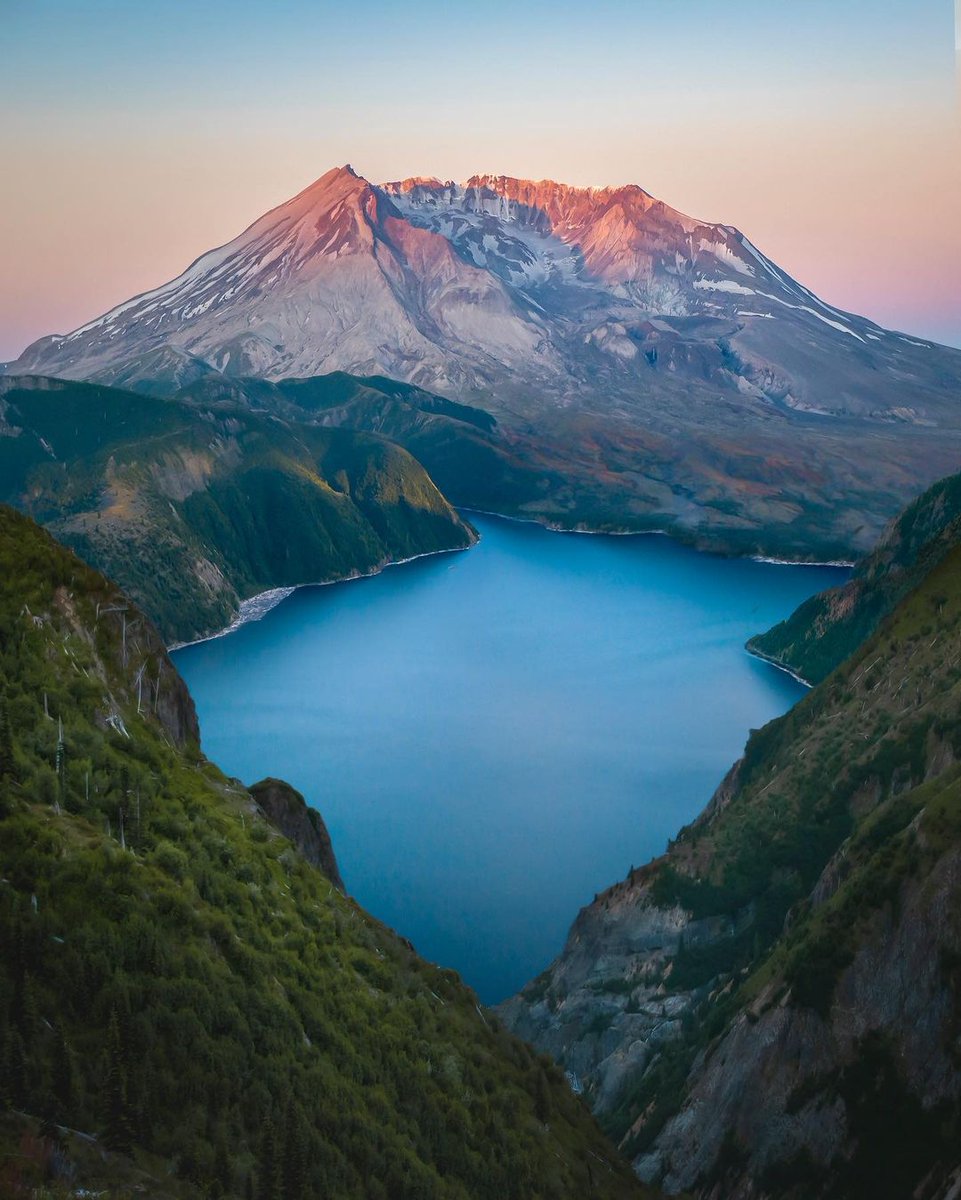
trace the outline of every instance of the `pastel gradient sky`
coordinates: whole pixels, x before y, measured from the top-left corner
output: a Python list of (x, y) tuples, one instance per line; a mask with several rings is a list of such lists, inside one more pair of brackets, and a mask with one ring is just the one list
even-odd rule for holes
[(255, 218), (343, 161), (374, 181), (422, 173), (457, 179), (482, 170), (598, 185), (634, 182), (690, 215), (737, 225), (772, 258), (829, 301), (894, 327), (961, 346), (961, 114), (953, 0), (597, 0), (593, 2), (410, 0), (406, 3), (229, 3), (224, 0), (0, 0), (0, 360), (15, 357), (35, 336), (71, 329), (122, 300), (174, 276), (203, 251), (230, 239)]

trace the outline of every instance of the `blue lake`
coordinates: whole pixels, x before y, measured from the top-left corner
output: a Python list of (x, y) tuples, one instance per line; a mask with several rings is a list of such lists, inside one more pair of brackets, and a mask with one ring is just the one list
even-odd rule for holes
[(559, 952), (575, 913), (599, 891), (664, 849), (668, 838), (700, 811), (743, 746), (748, 732), (788, 709), (805, 691), (792, 678), (743, 652), (745, 638), (788, 615), (807, 595), (847, 578), (840, 568), (783, 566), (703, 555), (658, 536), (612, 537), (549, 533), (537, 526), (473, 516), (483, 540), (469, 552), (436, 556), (389, 569), (377, 577), (298, 590), (262, 619), (221, 638), (181, 649), (174, 656), (196, 699), (206, 754), (249, 784), (268, 774), (288, 779), (324, 814), (348, 890), (371, 912), (412, 940), (421, 954), (459, 971), (487, 1003), (501, 1000), (534, 976)]

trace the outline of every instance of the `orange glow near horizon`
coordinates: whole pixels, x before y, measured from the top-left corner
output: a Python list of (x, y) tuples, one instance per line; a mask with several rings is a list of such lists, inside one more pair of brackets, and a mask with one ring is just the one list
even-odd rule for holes
[[(495, 72), (477, 72), (480, 15), (457, 15), (465, 30), (449, 31), (431, 3), (396, 28), (386, 7), (379, 13), (395, 42), (374, 50), (341, 12), (343, 46), (319, 75), (306, 33), (302, 51), (290, 41), (292, 12), (305, 30), (316, 9), (281, 3), (276, 33), (291, 58), (286, 72), (262, 68), (272, 28), (221, 23), (208, 36), (244, 38), (229, 72), (196, 49), (189, 21), (216, 23), (220, 2), (213, 3), (145, 34), (136, 23), (162, 19), (125, 9), (130, 28), (121, 31), (141, 58), (92, 43), (110, 85), (95, 77), (96, 65), (74, 54), (61, 74), (81, 72), (85, 90), (72, 94), (49, 64), (40, 82), (35, 78), (50, 56), (46, 27), (19, 77), (0, 84), (5, 120), (0, 130), (3, 182), (0, 198), (0, 360), (14, 358), (38, 335), (67, 332), (127, 298), (176, 276), (199, 254), (226, 241), (334, 165), (348, 162), (373, 182), (422, 174), (461, 179), (486, 171), (586, 185), (635, 183), (690, 216), (736, 225), (774, 261), (829, 302), (898, 329), (961, 345), (961, 114), (954, 98), (951, 0), (918, 0), (934, 30), (931, 43), (904, 49), (904, 29), (875, 20), (878, 61), (856, 59), (865, 32), (822, 0), (782, 15), (751, 0), (736, 0), (724, 13), (697, 0), (669, 11), (640, 0), (640, 8), (603, 0), (588, 28), (566, 4), (551, 6), (554, 25), (543, 26), (536, 3)], [(684, 23), (694, 13), (705, 36), (687, 46)], [(449, 96), (435, 74), (441, 60), (459, 89)], [(678, 45), (685, 45), (685, 79), (670, 64)], [(815, 15), (822, 24), (837, 20), (828, 40), (809, 27)], [(389, 68), (402, 50), (406, 70), (396, 78)], [(870, 11), (901, 19), (883, 0)]]

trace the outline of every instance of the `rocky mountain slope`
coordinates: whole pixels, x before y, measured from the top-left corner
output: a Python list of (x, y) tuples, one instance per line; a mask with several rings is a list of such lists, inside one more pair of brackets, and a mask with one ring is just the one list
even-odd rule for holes
[(10, 370), (86, 379), (166, 394), (210, 376), (302, 377), (335, 371), (394, 377), (490, 410), (506, 436), (529, 440), (537, 485), (502, 495), (495, 508), (571, 527), (665, 528), (721, 549), (823, 558), (849, 557), (870, 548), (883, 526), (918, 490), (961, 465), (961, 352), (889, 331), (824, 303), (765, 257), (738, 230), (686, 217), (636, 187), (590, 189), (482, 175), (459, 184), (417, 179), (376, 186), (346, 167), (329, 172), (229, 243), (203, 256), (175, 280), (123, 304), (70, 334), (45, 337), (25, 351)]
[(682, 831), (663, 856), (600, 895), (578, 915), (562, 953), (546, 972), (502, 1008), (508, 1025), (577, 1075), (602, 1123), (632, 1158), (641, 1177), (703, 1200), (954, 1197), (961, 1182), (961, 702), (961, 542), (956, 540), (856, 651), (786, 716), (753, 733), (744, 753), (698, 820)]
[(265, 818), (265, 811), (289, 829), (276, 780), (251, 792), (201, 757), (192, 704), (154, 629), (122, 593), (23, 516), (0, 505), (0, 1044), (0, 1195), (15, 1200), (42, 1195), (174, 1198), (335, 1196), (344, 1200), (450, 1200), (589, 1196), (624, 1199), (645, 1194), (556, 1069), (498, 1026), (453, 973), (431, 965), (351, 901)]
[(345, 890), (328, 830), (320, 813), (307, 805), (303, 795), (286, 782), (271, 777), (252, 785), (248, 790), (270, 823), (294, 844), (305, 859), (324, 873), (341, 892)]
[(29, 377), (0, 376), (0, 499), (28, 512), (91, 563), (110, 573), (151, 616), (168, 640), (188, 640), (228, 625), (243, 600), (264, 590), (347, 577), (417, 554), (469, 546), (476, 536), (444, 499), (419, 463), (397, 445), (369, 433), (294, 424), (246, 411), (221, 399), (189, 404), (152, 398), (104, 386)]
[(810, 682), (820, 682), (865, 640), (895, 607), (961, 540), (961, 476), (957, 475), (937, 482), (888, 525), (876, 548), (859, 563), (852, 578), (841, 587), (813, 596), (785, 621), (748, 641), (748, 650), (786, 668)]

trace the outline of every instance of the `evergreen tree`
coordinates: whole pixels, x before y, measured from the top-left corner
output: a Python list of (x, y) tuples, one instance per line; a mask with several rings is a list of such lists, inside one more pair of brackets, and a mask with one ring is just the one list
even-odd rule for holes
[(117, 1013), (115, 1008), (111, 1015), (107, 1037), (107, 1074), (105, 1092), (106, 1119), (105, 1140), (110, 1148), (126, 1153), (131, 1149), (132, 1139), (127, 1087), (127, 1074)]
[(535, 1113), (539, 1121), (546, 1124), (550, 1119), (553, 1109), (553, 1099), (549, 1082), (546, 1072), (542, 1069), (538, 1071), (535, 1087)]
[(213, 1170), (214, 1184), (221, 1194), (233, 1194), (233, 1170), (224, 1131), (221, 1129), (216, 1140)]
[(15, 978), (12, 999), (12, 1017), (26, 1045), (30, 1045), (39, 1030), (41, 1023), (33, 981), (28, 972), (24, 971)]
[(27, 1102), (27, 1059), (23, 1040), (17, 1028), (13, 1027), (8, 1030), (5, 1043), (1, 1074), (2, 1078), (1, 1097), (7, 1104), (16, 1108), (22, 1108)]
[(0, 697), (0, 818), (10, 811), (13, 785), (16, 781), (16, 770), (13, 751), (12, 729), (9, 716), (9, 708), (6, 695)]
[(14, 759), (12, 729), (9, 713), (9, 705), (6, 695), (1, 695), (0, 700), (0, 780), (16, 780), (16, 771)]
[(283, 1200), (303, 1200), (306, 1188), (307, 1174), (307, 1142), (303, 1118), (299, 1108), (292, 1100), (288, 1102), (285, 1119), (285, 1150), (283, 1168)]
[(70, 1112), (74, 1103), (75, 1083), (75, 1075), (73, 1059), (62, 1030), (58, 1029), (56, 1035), (52, 1074), (52, 1089), (58, 1112), (64, 1119)]
[(0, 1020), (0, 1115), (8, 1110), (12, 1102), (8, 1080), (8, 1052), (9, 1032), (8, 1023)]
[(278, 1200), (278, 1181), (277, 1140), (275, 1127), (272, 1119), (269, 1115), (265, 1120), (262, 1132), (258, 1179), (257, 1200)]

